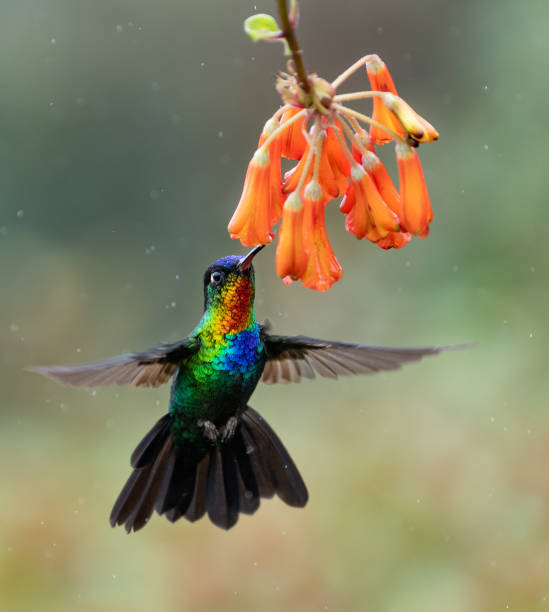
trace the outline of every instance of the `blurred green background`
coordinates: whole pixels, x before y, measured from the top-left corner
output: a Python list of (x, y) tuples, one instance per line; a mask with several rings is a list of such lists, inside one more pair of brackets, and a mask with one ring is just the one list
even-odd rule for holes
[[(548, 277), (547, 107), (549, 96), (549, 4), (544, 0), (515, 1), (387, 0), (303, 1), (299, 34), (308, 68), (331, 79), (364, 53), (377, 52), (387, 61), (400, 93), (441, 131), (441, 141), (420, 149), (436, 216), (429, 237), (391, 253), (347, 235), (336, 205), (329, 207), (328, 231), (346, 275), (327, 295), (282, 285), (274, 270), (274, 248), (257, 258), (257, 316), (271, 318), (277, 332), (394, 345), (477, 343), (475, 350), (448, 354), (378, 377), (259, 388), (252, 401), (284, 440), (308, 484), (311, 500), (305, 510), (294, 510), (273, 499), (226, 534), (205, 520), (193, 525), (155, 517), (146, 529), (130, 536), (107, 525), (110, 509), (129, 472), (129, 456), (138, 440), (167, 409), (168, 387), (150, 391), (110, 388), (93, 392), (59, 386), (21, 370), (24, 365), (87, 361), (183, 337), (201, 317), (203, 269), (216, 257), (245, 251), (224, 230), (239, 196), (246, 167), (264, 121), (278, 105), (272, 77), (285, 64), (279, 46), (251, 43), (242, 32), (242, 20), (254, 12), (274, 11), (274, 1), (104, 0), (0, 0), (0, 323), (2, 399), (0, 413), (0, 609), (12, 611), (179, 610), (229, 611), (260, 610), (484, 611), (549, 609), (549, 433), (547, 345)], [(362, 72), (350, 81), (346, 91), (366, 88)]]

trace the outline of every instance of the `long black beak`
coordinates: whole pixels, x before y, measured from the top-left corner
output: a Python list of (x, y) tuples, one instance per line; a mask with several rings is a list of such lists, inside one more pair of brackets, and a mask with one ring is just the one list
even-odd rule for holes
[(254, 247), (250, 252), (241, 259), (238, 265), (239, 271), (244, 271), (248, 269), (251, 265), (254, 258), (266, 245), (259, 245)]

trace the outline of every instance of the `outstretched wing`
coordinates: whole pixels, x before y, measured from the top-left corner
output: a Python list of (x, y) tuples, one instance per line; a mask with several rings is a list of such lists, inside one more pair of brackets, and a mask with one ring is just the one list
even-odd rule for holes
[(93, 387), (128, 384), (135, 387), (157, 387), (169, 380), (177, 370), (199, 347), (199, 340), (193, 336), (176, 343), (160, 345), (141, 353), (129, 353), (100, 361), (72, 366), (31, 366), (26, 369), (46, 376), (58, 382), (75, 386)]
[(264, 339), (267, 355), (267, 361), (261, 379), (266, 384), (298, 382), (303, 378), (314, 378), (316, 373), (323, 377), (336, 379), (340, 376), (351, 376), (363, 374), (370, 374), (382, 371), (399, 369), (403, 363), (419, 360), (425, 356), (438, 354), (442, 351), (463, 348), (463, 346), (408, 348), (396, 348), (372, 346), (328, 341), (301, 336), (288, 337), (265, 334)]

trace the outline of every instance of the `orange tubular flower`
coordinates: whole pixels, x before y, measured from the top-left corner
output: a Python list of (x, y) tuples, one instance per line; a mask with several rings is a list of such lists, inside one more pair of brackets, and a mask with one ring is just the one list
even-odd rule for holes
[[(349, 215), (348, 222), (356, 231), (349, 230), (360, 238), (365, 237), (375, 242), (381, 238), (387, 236), (389, 232), (398, 232), (400, 229), (398, 216), (390, 209), (381, 196), (373, 180), (363, 168), (357, 164), (353, 168), (351, 172), (351, 181), (354, 185), (355, 203)], [(363, 220), (367, 220), (366, 227)], [(375, 232), (371, 231), (375, 227)]]
[(282, 223), (280, 228), (276, 254), (276, 265), (277, 273), (281, 278), (289, 277), (294, 280), (301, 278), (305, 272), (307, 267), (308, 254), (305, 248), (303, 237), (303, 224), (304, 212), (303, 201), (297, 192), (293, 192), (287, 198), (283, 208), (282, 217)]
[[(306, 287), (326, 292), (342, 275), (342, 270), (331, 248), (326, 231), (324, 208), (334, 198), (344, 195), (339, 209), (346, 215), (345, 228), (359, 239), (366, 238), (382, 249), (399, 249), (408, 244), (413, 236), (426, 238), (433, 215), (423, 173), (415, 147), (438, 139), (438, 131), (400, 97), (387, 67), (378, 55), (368, 55), (358, 60), (330, 83), (315, 74), (307, 74), (295, 38), (282, 29), (278, 32), (262, 27), (272, 18), (261, 16), (256, 31), (252, 21), (247, 24), (253, 39), (284, 40), (293, 57), (287, 73), (280, 73), (275, 85), (283, 104), (265, 125), (256, 152), (249, 165), (240, 202), (229, 224), (231, 237), (240, 239), (245, 247), (272, 241), (271, 229), (282, 219), (276, 254), (277, 272), (287, 284), (299, 278)], [(395, 140), (400, 185), (398, 191), (389, 173), (376, 153), (376, 147)], [(338, 89), (352, 74), (365, 67), (371, 86), (370, 90), (338, 94)], [(372, 100), (373, 110), (370, 116), (349, 107), (346, 102)], [(297, 161), (292, 168), (281, 177), (281, 157)], [(286, 15), (293, 30), (297, 21), (297, 0), (292, 0), (293, 12)], [(286, 1), (278, 3), (283, 16)]]
[(404, 218), (400, 196), (391, 179), (388, 172), (378, 156), (368, 150), (362, 158), (363, 167), (374, 182), (382, 198), (389, 207), (399, 218), (401, 222)]
[(326, 291), (342, 277), (343, 271), (329, 243), (325, 225), (325, 210), (326, 200), (323, 196), (320, 184), (311, 182), (305, 190), (304, 200), (305, 212), (304, 218), (303, 233), (308, 246), (309, 256), (306, 269), (301, 279), (305, 287), (322, 291)]
[(416, 143), (436, 141), (439, 136), (438, 131), (428, 122), (423, 118), (409, 105), (401, 98), (391, 93), (389, 93), (384, 96), (383, 100), (386, 107), (394, 113), (403, 128), (404, 128)]
[(253, 246), (259, 243), (266, 244), (272, 241), (272, 235), (270, 228), (271, 209), (270, 205), (271, 195), (271, 171), (269, 153), (258, 148), (249, 164), (241, 198), (234, 214), (229, 223), (228, 228), (232, 238), (239, 238), (243, 246)]
[(415, 150), (408, 145), (399, 143), (395, 146), (399, 173), (401, 195), (404, 218), (404, 224), (408, 232), (421, 237), (427, 237), (429, 225), (433, 218), (433, 214), (420, 160)]
[(390, 232), (386, 237), (381, 239), (377, 242), (377, 246), (385, 250), (392, 248), (399, 249), (406, 245), (411, 239), (411, 234), (406, 232)]
[(326, 138), (324, 144), (324, 149), (337, 185), (338, 195), (345, 193), (347, 187), (351, 169), (350, 163), (341, 147), (340, 143), (335, 134), (335, 129), (342, 133), (339, 123), (336, 121), (334, 127), (330, 127), (326, 129)]
[[(288, 127), (281, 137), (281, 155), (289, 159), (301, 159), (306, 150), (307, 142), (304, 133), (306, 126), (306, 116), (301, 120), (299, 120)], [(281, 120), (281, 126), (303, 109), (296, 107), (292, 107), (283, 113)]]
[[(385, 64), (378, 55), (369, 55), (366, 60), (366, 69), (372, 90), (382, 92), (389, 92), (397, 96), (397, 91), (392, 78)], [(373, 102), (373, 110), (372, 119), (377, 122), (385, 126), (402, 137), (406, 136), (402, 125), (392, 112), (386, 107), (381, 97), (374, 97)], [(381, 145), (391, 141), (392, 137), (373, 124), (370, 133), (370, 137), (376, 144)]]

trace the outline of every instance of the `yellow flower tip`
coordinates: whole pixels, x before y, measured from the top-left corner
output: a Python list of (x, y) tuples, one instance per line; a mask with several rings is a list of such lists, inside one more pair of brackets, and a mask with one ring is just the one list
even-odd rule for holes
[(323, 193), (322, 188), (318, 182), (310, 181), (306, 187), (304, 193), (305, 198), (314, 202), (320, 201), (323, 197)]
[(383, 98), (385, 106), (394, 114), (414, 141), (419, 142), (431, 142), (437, 140), (439, 136), (438, 131), (428, 122), (422, 117), (408, 104), (401, 98), (389, 92), (384, 94)]
[(294, 212), (298, 212), (302, 210), (303, 204), (301, 197), (298, 192), (294, 191), (295, 192), (290, 193), (287, 198), (284, 204), (284, 209), (290, 210)]
[(263, 168), (268, 167), (270, 160), (269, 154), (267, 150), (261, 147), (254, 154), (252, 159), (252, 163), (257, 166)]

